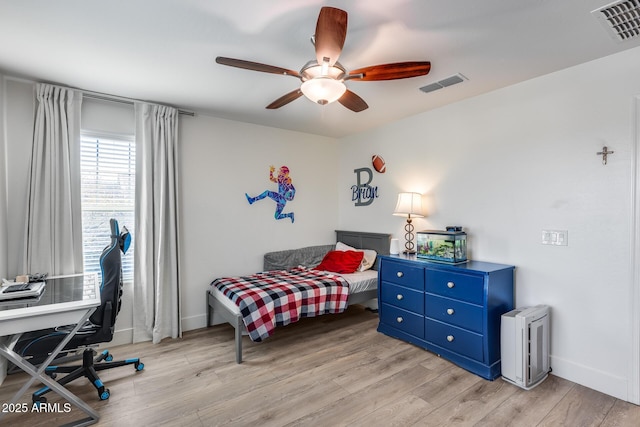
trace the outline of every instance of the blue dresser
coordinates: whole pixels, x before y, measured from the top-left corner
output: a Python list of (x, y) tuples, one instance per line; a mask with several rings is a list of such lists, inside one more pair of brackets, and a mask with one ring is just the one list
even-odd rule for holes
[(425, 261), (413, 256), (399, 255), (379, 256), (378, 280), (379, 320), (378, 331), (395, 338), (401, 339), (429, 350), (486, 379), (492, 380), (500, 376), (500, 327), (501, 315), (514, 309), (513, 284), (514, 266), (474, 261), (453, 265)]

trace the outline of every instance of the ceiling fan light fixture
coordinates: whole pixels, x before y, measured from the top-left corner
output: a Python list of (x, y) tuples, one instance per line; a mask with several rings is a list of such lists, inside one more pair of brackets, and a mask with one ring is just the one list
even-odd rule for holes
[(346, 86), (341, 80), (337, 80), (330, 77), (320, 76), (304, 81), (301, 86), (302, 93), (309, 99), (315, 103), (325, 105), (336, 101), (346, 92)]
[(279, 108), (303, 96), (318, 104), (324, 105), (338, 101), (346, 108), (357, 113), (369, 108), (367, 103), (359, 96), (346, 88), (344, 82), (348, 80), (373, 81), (397, 80), (427, 75), (432, 67), (430, 61), (410, 61), (382, 64), (360, 68), (349, 73), (338, 61), (346, 39), (348, 15), (346, 11), (334, 7), (324, 6), (320, 11), (316, 25), (316, 30), (311, 40), (315, 48), (315, 59), (308, 61), (299, 72), (279, 67), (246, 60), (223, 57), (217, 57), (216, 62), (223, 65), (249, 70), (295, 77), (302, 81), (301, 86), (277, 99), (265, 107), (271, 110)]

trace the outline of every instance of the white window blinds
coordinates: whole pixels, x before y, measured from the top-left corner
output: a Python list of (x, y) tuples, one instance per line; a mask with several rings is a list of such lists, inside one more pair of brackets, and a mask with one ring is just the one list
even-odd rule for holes
[[(94, 133), (83, 131), (81, 138), (81, 179), (84, 262), (84, 272), (100, 272), (99, 259), (103, 249), (110, 243), (109, 218), (117, 218), (120, 227), (125, 226), (131, 233), (132, 239), (135, 239), (134, 213), (135, 209), (135, 141), (133, 136)], [(124, 280), (133, 280), (133, 243), (123, 259), (123, 268)]]

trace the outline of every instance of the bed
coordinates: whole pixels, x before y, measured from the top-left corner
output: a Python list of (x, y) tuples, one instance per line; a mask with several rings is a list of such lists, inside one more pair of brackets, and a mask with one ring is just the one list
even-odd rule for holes
[[(391, 234), (359, 232), (336, 230), (336, 244), (319, 245), (296, 249), (265, 253), (263, 260), (263, 272), (254, 275), (230, 278), (216, 278), (207, 289), (207, 326), (212, 326), (214, 317), (217, 323), (229, 323), (235, 330), (235, 341), (236, 363), (242, 363), (242, 335), (249, 335), (253, 341), (259, 341), (272, 332), (257, 331), (253, 324), (247, 323), (251, 326), (249, 332), (244, 324), (248, 322), (246, 305), (241, 308), (238, 300), (232, 302), (232, 295), (228, 294), (227, 286), (248, 286), (249, 282), (260, 282), (263, 288), (268, 288), (267, 281), (274, 281), (274, 289), (282, 285), (276, 281), (281, 279), (287, 281), (291, 277), (315, 288), (316, 279), (323, 282), (317, 285), (322, 288), (325, 282), (332, 282), (322, 291), (324, 308), (321, 313), (302, 313), (302, 317), (310, 317), (315, 315), (341, 312), (349, 305), (366, 303), (377, 298), (377, 258), (369, 261), (374, 265), (365, 271), (357, 271), (351, 274), (321, 273), (310, 267), (315, 267), (329, 257), (329, 252), (334, 251), (338, 244), (338, 249), (343, 250), (347, 247), (363, 250), (370, 255), (372, 250), (378, 255), (385, 255), (389, 253)], [(333, 282), (342, 284), (346, 281), (348, 286), (336, 288), (332, 286)]]

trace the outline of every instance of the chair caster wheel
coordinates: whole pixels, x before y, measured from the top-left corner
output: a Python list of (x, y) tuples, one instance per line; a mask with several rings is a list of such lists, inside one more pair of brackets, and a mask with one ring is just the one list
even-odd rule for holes
[(47, 374), (51, 379), (55, 380), (57, 378), (57, 374), (54, 372), (50, 373), (47, 373)]
[(135, 367), (136, 371), (142, 371), (144, 368), (144, 363), (140, 362), (139, 362), (135, 364)]
[(99, 396), (100, 400), (105, 400), (109, 399), (110, 395), (110, 393), (109, 389), (106, 389), (100, 393), (99, 392)]
[(103, 350), (105, 351), (102, 351), (96, 362), (103, 361), (103, 360), (109, 362), (113, 360), (113, 357), (108, 350)]

